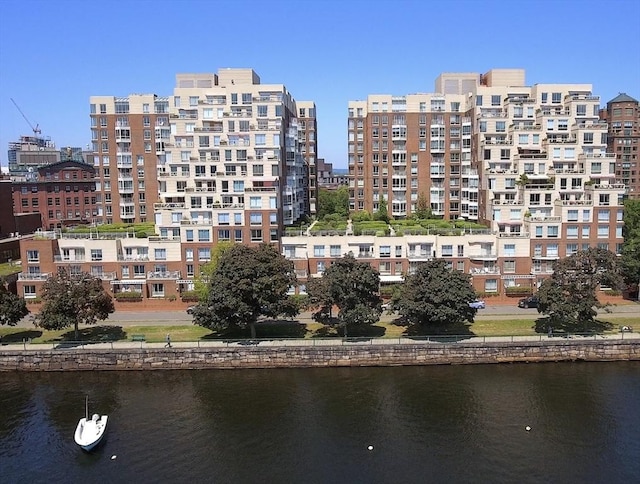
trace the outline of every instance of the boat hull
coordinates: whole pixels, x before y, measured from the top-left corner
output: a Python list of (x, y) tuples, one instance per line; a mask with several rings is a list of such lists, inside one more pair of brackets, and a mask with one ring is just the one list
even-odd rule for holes
[(74, 439), (77, 445), (79, 445), (84, 451), (90, 451), (96, 447), (102, 440), (106, 431), (108, 416), (106, 415), (101, 416), (94, 415), (92, 419), (81, 418), (76, 429)]

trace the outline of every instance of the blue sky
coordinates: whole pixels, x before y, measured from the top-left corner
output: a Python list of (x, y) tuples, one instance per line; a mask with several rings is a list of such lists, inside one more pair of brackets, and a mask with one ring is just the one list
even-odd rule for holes
[(592, 83), (603, 104), (622, 91), (640, 100), (640, 2), (636, 0), (581, 1), (567, 0), (443, 0), (439, 1), (383, 0), (234, 0), (41, 0), (0, 0), (0, 161), (5, 167), (7, 144), (32, 130), (9, 99), (14, 98), (28, 118), (60, 146), (85, 146), (89, 141), (89, 95), (172, 94), (176, 72), (215, 72), (221, 67), (253, 67), (265, 83), (284, 83), (297, 100), (315, 100), (318, 113), (318, 155), (342, 168), (347, 164), (346, 112), (349, 100), (364, 99), (368, 94), (385, 93), (399, 95), (416, 92), (433, 92), (435, 78), (442, 72), (485, 72), (492, 68), (525, 68), (527, 83)]

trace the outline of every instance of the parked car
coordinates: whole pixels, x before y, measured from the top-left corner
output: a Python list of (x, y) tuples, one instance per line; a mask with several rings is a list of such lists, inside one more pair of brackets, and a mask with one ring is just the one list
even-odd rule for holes
[(518, 307), (523, 308), (537, 308), (538, 306), (538, 297), (534, 295), (524, 298), (520, 299), (518, 303)]
[(469, 303), (469, 306), (474, 309), (478, 310), (479, 309), (485, 309), (486, 305), (485, 301), (481, 300), (476, 300), (474, 301)]

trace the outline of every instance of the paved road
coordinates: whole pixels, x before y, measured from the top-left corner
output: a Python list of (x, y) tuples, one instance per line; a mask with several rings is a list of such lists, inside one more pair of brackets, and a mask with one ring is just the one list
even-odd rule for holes
[[(118, 325), (124, 327), (142, 325), (185, 325), (193, 323), (191, 316), (184, 311), (156, 311), (138, 312), (120, 311), (112, 314), (104, 324)], [(489, 319), (497, 320), (502, 319), (536, 319), (540, 316), (536, 309), (522, 309), (515, 306), (487, 306), (487, 308), (477, 312), (476, 320)], [(635, 303), (613, 306), (600, 310), (599, 314), (606, 315), (610, 314), (620, 317), (640, 317), (640, 303)], [(19, 323), (17, 327), (34, 327), (29, 315)], [(296, 319), (306, 322), (311, 320), (311, 312), (304, 312)], [(386, 321), (392, 320), (394, 316), (383, 313), (381, 320)]]

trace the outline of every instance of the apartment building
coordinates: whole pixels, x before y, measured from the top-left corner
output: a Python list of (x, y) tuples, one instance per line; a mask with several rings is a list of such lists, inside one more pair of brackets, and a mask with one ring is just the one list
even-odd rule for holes
[(335, 259), (350, 254), (362, 261), (367, 262), (380, 273), (381, 284), (398, 283), (404, 281), (404, 275), (414, 273), (419, 263), (438, 258), (446, 260), (449, 268), (470, 274), (474, 288), (478, 293), (504, 294), (507, 287), (518, 286), (534, 289), (552, 272), (546, 268), (534, 266), (529, 253), (529, 241), (523, 238), (515, 239), (505, 239), (487, 229), (462, 231), (459, 235), (450, 235), (445, 231), (426, 231), (422, 234), (381, 236), (369, 235), (358, 236), (343, 234), (336, 235), (316, 234), (282, 237), (282, 255), (293, 261), (299, 283), (298, 292), (306, 292), (306, 282), (311, 278), (320, 277)]
[(616, 182), (626, 186), (629, 198), (640, 198), (640, 166), (639, 162), (640, 128), (640, 106), (638, 101), (625, 93), (621, 93), (609, 102), (606, 107), (600, 111), (600, 118), (608, 124), (607, 150), (615, 156)]
[[(283, 84), (262, 84), (257, 74), (251, 69), (220, 69), (217, 74), (178, 74), (170, 108), (171, 145), (166, 148), (164, 160), (158, 164), (159, 193), (160, 199), (154, 206), (155, 221), (159, 236), (182, 240), (184, 258), (194, 260), (194, 271), (198, 274), (198, 264), (206, 263), (210, 256), (210, 247), (220, 241), (231, 241), (249, 244), (278, 243), (284, 226), (292, 224), (309, 213), (308, 184), (308, 169), (300, 148), (300, 124), (296, 102)], [(315, 117), (313, 104), (309, 103), (305, 109), (308, 122), (307, 133), (315, 132)]]
[(364, 101), (349, 101), (348, 132), (348, 155), (350, 186), (350, 210), (377, 212), (381, 198), (386, 200), (389, 212), (394, 217), (405, 217), (414, 211), (420, 193), (429, 200), (434, 214), (448, 218), (456, 218), (461, 215), (462, 188), (474, 187), (477, 193), (478, 177), (471, 170), (471, 119), (464, 113), (466, 99), (464, 95), (414, 94), (405, 96), (371, 95)]
[(157, 165), (163, 163), (166, 157), (166, 147), (170, 139), (169, 108), (169, 99), (150, 94), (132, 94), (127, 97), (90, 96), (90, 110), (92, 163), (96, 173), (96, 185), (98, 218), (103, 223), (123, 223), (145, 222), (153, 217), (153, 205), (158, 202), (158, 188)]
[(47, 231), (38, 233), (38, 237), (21, 240), (21, 249), (22, 271), (18, 276), (17, 288), (18, 294), (28, 299), (40, 297), (44, 282), (62, 267), (71, 274), (88, 273), (101, 279), (106, 290), (111, 294), (116, 295), (121, 292), (139, 292), (142, 298), (164, 298), (177, 297), (181, 291), (193, 288), (193, 280), (182, 280), (181, 275), (185, 273), (186, 262), (182, 260), (180, 241), (153, 236), (146, 238), (137, 238), (134, 234), (82, 233), (62, 233), (58, 231)]
[(317, 161), (317, 131), (316, 108), (315, 103), (311, 101), (299, 101), (296, 103), (298, 110), (298, 140), (301, 152), (304, 159), (307, 170), (307, 175), (308, 185), (305, 190), (307, 200), (305, 204), (309, 214), (313, 216), (316, 212), (318, 182)]
[(44, 165), (32, 172), (30, 177), (23, 179), (16, 179), (11, 182), (12, 187), (13, 209), (16, 214), (35, 213), (41, 215), (41, 227), (50, 230), (74, 225), (91, 223), (97, 221), (98, 216), (96, 188), (94, 167), (85, 163), (69, 160)]
[(434, 214), (447, 219), (465, 219), (483, 222), (502, 237), (531, 238), (531, 250), (539, 264), (550, 267), (551, 261), (563, 254), (591, 245), (615, 250), (622, 241), (622, 200), (626, 187), (615, 180), (615, 155), (607, 152), (607, 124), (599, 120), (599, 97), (592, 95), (590, 84), (541, 84), (526, 87), (524, 70), (515, 69), (494, 69), (483, 75), (470, 73), (444, 73), (436, 80), (436, 89), (445, 93), (398, 96), (369, 95), (366, 101), (349, 102), (349, 126), (350, 209), (377, 211), (380, 197), (385, 196), (390, 216), (403, 218), (414, 212), (419, 195), (426, 197)]

